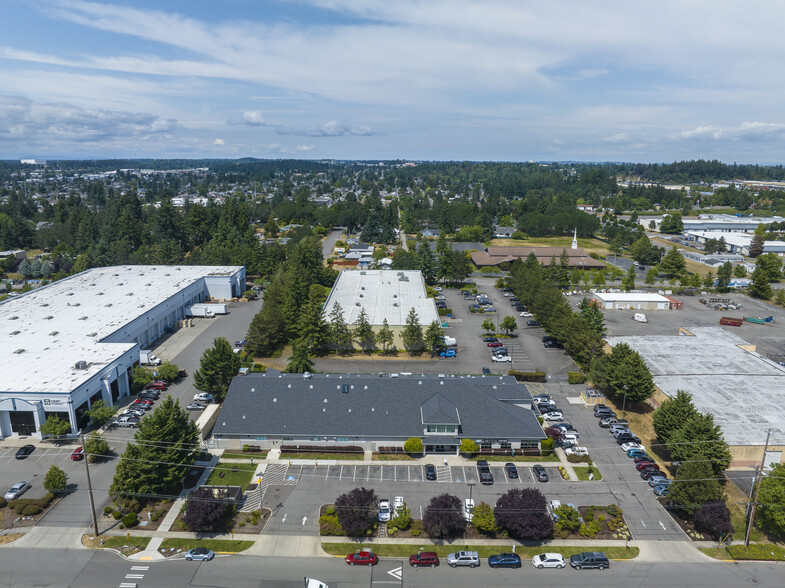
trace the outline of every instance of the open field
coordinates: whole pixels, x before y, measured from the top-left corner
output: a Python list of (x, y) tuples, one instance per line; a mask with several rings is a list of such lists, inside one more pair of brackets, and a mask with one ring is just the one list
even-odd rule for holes
[[(561, 247), (569, 249), (572, 243), (572, 236), (561, 236), (557, 237), (539, 237), (522, 240), (512, 239), (492, 239), (491, 246), (543, 247)], [(588, 253), (594, 252), (601, 254), (607, 254), (607, 244), (597, 239), (589, 238), (578, 238), (578, 247), (582, 248)]]

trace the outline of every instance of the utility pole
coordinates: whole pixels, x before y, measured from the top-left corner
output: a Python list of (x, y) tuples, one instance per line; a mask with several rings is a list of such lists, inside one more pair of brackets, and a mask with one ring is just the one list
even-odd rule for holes
[(760, 485), (763, 475), (765, 464), (765, 460), (770, 437), (770, 430), (768, 430), (763, 455), (760, 466), (759, 473), (755, 486), (753, 500), (746, 534), (745, 541), (745, 547), (748, 547), (750, 538), (752, 524), (754, 519)]
[(93, 524), (95, 537), (99, 536), (97, 521), (94, 503), (93, 494), (90, 475), (88, 461), (89, 463), (89, 457), (84, 450), (85, 444), (84, 436), (82, 433), (80, 436), (82, 444), (85, 464), (87, 473), (88, 493), (91, 510)]

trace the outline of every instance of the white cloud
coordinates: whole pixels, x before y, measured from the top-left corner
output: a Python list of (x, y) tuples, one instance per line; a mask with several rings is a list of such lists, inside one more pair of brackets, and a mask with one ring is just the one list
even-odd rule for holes
[(306, 152), (311, 151), (315, 148), (314, 147), (310, 145), (297, 145), (295, 149), (295, 151), (302, 152)]
[(362, 125), (357, 127), (346, 121), (342, 121), (332, 120), (319, 125), (304, 129), (285, 127), (278, 128), (277, 132), (282, 135), (301, 135), (315, 137), (324, 137), (359, 136), (372, 136), (375, 134), (370, 127)]
[(213, 143), (213, 144), (217, 146), (221, 146), (225, 145), (225, 143), (224, 139), (220, 138), (216, 138)]
[(254, 111), (247, 111), (243, 112), (240, 123), (251, 126), (269, 126), (270, 124), (264, 117), (261, 111), (256, 110)]
[(688, 130), (684, 130), (677, 134), (674, 138), (689, 140), (708, 140), (719, 141), (723, 140), (757, 142), (779, 142), (785, 140), (785, 124), (777, 123), (751, 122), (744, 122), (734, 127), (721, 127), (713, 125), (702, 126)]

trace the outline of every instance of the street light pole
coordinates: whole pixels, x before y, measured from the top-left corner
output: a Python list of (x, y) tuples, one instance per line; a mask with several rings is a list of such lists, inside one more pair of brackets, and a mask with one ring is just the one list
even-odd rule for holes
[(85, 450), (85, 444), (84, 435), (80, 435), (82, 444), (83, 452), (87, 475), (89, 501), (90, 505), (95, 537), (99, 536), (97, 521), (94, 502), (93, 493), (88, 463), (89, 459), (89, 456)]
[(626, 416), (626, 398), (628, 390), (628, 386), (626, 385), (622, 387), (624, 388), (623, 407), (622, 411), (625, 416)]
[(469, 498), (471, 501), (473, 486), (476, 484), (473, 482), (468, 482), (467, 485), (469, 486), (470, 490), (470, 494)]

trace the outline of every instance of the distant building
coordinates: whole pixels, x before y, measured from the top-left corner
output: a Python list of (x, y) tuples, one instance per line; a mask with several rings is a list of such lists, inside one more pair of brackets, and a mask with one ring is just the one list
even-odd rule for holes
[[(754, 235), (750, 233), (715, 231), (685, 231), (685, 235), (699, 243), (704, 244), (710, 239), (719, 240), (720, 238), (724, 239), (729, 251), (732, 253), (748, 256), (751, 243)], [(785, 241), (764, 241), (763, 248), (764, 253), (774, 253), (780, 256), (785, 256)]]
[(20, 162), (21, 164), (32, 165), (45, 165), (47, 164), (47, 160), (43, 159), (21, 159)]
[(592, 269), (599, 268), (606, 268), (605, 264), (588, 256), (582, 248), (542, 247), (488, 247), (483, 250), (471, 253), (471, 259), (477, 267), (498, 266), (512, 263), (516, 259), (525, 260), (532, 252), (542, 265), (548, 265), (553, 257), (558, 263), (563, 252), (566, 252), (570, 268)]
[(669, 310), (671, 306), (671, 302), (667, 297), (654, 293), (633, 292), (615, 293), (594, 292), (592, 297), (599, 302), (599, 306), (603, 309), (608, 310)]
[(596, 207), (592, 204), (578, 204), (577, 207), (579, 211), (590, 213), (594, 212), (595, 208)]
[(494, 226), (494, 234), (496, 238), (511, 238), (516, 231), (515, 227), (499, 226)]

